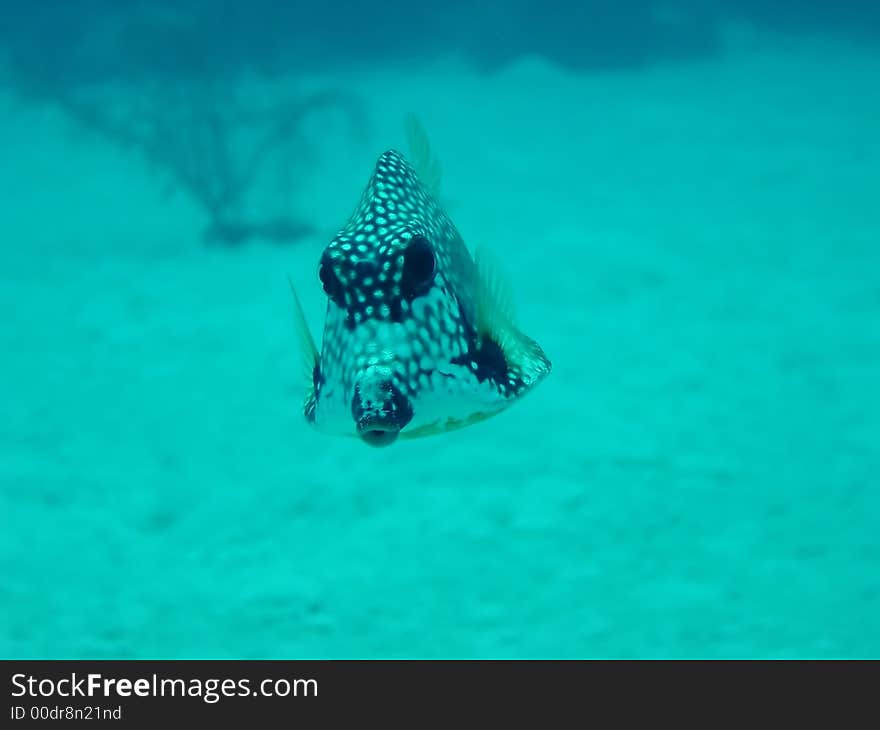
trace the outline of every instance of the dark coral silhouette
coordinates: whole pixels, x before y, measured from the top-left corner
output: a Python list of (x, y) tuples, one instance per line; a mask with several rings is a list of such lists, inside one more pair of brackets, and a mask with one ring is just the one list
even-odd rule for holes
[[(200, 50), (186, 16), (150, 13), (144, 16), (127, 14), (115, 23), (104, 24), (99, 33), (80, 39), (79, 58), (121, 59), (130, 64), (136, 56), (140, 72), (117, 79), (82, 84), (65, 77), (64, 68), (29, 63), (30, 58), (12, 58), (12, 77), (19, 91), (32, 100), (53, 103), (79, 124), (117, 144), (140, 153), (151, 166), (165, 176), (173, 188), (183, 191), (208, 217), (203, 239), (210, 244), (238, 245), (255, 238), (281, 242), (295, 241), (312, 233), (312, 222), (284, 213), (267, 213), (252, 201), (255, 188), (266, 187), (272, 168), (288, 170), (288, 185), (309, 158), (309, 144), (302, 130), (312, 115), (342, 114), (353, 130), (361, 124), (360, 108), (352, 95), (337, 91), (300, 92), (275, 88), (270, 101), (256, 101), (243, 93), (238, 75), (213, 63)], [(144, 47), (156, 50), (155, 74), (141, 63)], [(176, 75), (168, 64), (179, 63)]]

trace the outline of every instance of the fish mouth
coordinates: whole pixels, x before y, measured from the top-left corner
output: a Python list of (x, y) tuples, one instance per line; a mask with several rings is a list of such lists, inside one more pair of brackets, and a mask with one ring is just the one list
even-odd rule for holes
[(366, 419), (359, 423), (357, 427), (358, 436), (367, 444), (376, 447), (384, 447), (393, 443), (397, 438), (400, 432), (400, 426), (389, 419), (375, 418), (373, 419)]
[(390, 379), (364, 380), (356, 385), (352, 402), (352, 413), (356, 426), (358, 436), (367, 444), (378, 447), (388, 446), (396, 440), (400, 432), (413, 418), (413, 409), (409, 400)]

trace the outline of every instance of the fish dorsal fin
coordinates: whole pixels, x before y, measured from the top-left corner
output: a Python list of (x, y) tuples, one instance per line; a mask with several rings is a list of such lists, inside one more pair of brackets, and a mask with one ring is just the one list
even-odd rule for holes
[(441, 177), (441, 167), (439, 161), (434, 157), (427, 134), (422, 124), (414, 114), (410, 113), (406, 118), (405, 123), (410, 159), (413, 166), (422, 182), (435, 197), (439, 197), (439, 193)]
[(510, 368), (516, 371), (527, 385), (532, 385), (549, 372), (551, 364), (537, 343), (522, 333), (515, 325), (515, 307), (512, 287), (497, 265), (495, 258), (486, 248), (479, 247), (475, 250), (476, 288), (475, 302), (476, 326), (478, 336), (490, 339), (500, 347)]
[(303, 309), (291, 278), (287, 276), (294, 301), (294, 326), (297, 339), (300, 358), (301, 373), (309, 387), (313, 389), (314, 370), (318, 362), (318, 354), (316, 346), (306, 321)]

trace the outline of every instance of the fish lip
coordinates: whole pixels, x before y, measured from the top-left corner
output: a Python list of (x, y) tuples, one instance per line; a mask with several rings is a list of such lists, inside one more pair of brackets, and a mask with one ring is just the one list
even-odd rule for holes
[(366, 418), (359, 422), (357, 426), (358, 435), (366, 444), (376, 447), (384, 447), (392, 444), (397, 438), (400, 432), (400, 426), (389, 419), (377, 418)]
[(409, 400), (393, 382), (389, 377), (376, 380), (364, 380), (355, 385), (351, 409), (356, 426), (357, 435), (366, 443), (372, 446), (387, 446), (394, 442), (401, 431), (413, 419), (413, 408)]

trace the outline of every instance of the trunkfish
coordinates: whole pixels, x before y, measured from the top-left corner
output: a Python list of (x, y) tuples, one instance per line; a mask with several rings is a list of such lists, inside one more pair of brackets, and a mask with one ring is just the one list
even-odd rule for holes
[(317, 274), (328, 299), (321, 351), (317, 350), (294, 290), (295, 320), (308, 386), (303, 410), (306, 420), (323, 433), (356, 436), (372, 446), (387, 446), (399, 438), (417, 438), (457, 429), (490, 418), (524, 396), (548, 375), (552, 365), (538, 344), (515, 327), (512, 292), (482, 249), (472, 257), (457, 230), (438, 202), (440, 170), (421, 125), (411, 118), (407, 126), (412, 164), (394, 149), (381, 154), (355, 212), (322, 253)]

